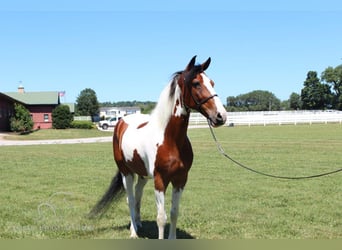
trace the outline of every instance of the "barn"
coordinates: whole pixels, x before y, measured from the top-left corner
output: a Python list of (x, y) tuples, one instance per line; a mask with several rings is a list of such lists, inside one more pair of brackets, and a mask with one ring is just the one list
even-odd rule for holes
[(14, 103), (19, 103), (23, 105), (28, 109), (31, 114), (34, 124), (33, 129), (43, 129), (52, 128), (52, 110), (60, 104), (59, 91), (31, 92), (25, 92), (24, 86), (19, 86), (17, 92), (8, 92), (0, 93), (0, 130), (7, 131), (9, 130), (9, 120), (14, 111)]

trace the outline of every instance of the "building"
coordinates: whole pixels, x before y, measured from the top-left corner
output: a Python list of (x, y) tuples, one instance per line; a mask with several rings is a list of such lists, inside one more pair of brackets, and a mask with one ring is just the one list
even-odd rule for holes
[(10, 118), (14, 113), (14, 103), (19, 103), (23, 105), (24, 104), (2, 93), (0, 93), (0, 131), (9, 131), (10, 129)]
[(140, 107), (102, 107), (99, 109), (100, 113), (99, 116), (102, 117), (106, 118), (111, 117), (122, 117), (131, 114), (140, 114), (141, 112), (141, 111)]
[(54, 108), (60, 104), (59, 91), (39, 92), (25, 92), (24, 86), (19, 86), (17, 92), (10, 92), (0, 93), (0, 130), (10, 130), (10, 118), (14, 111), (14, 103), (18, 103), (21, 104), (27, 108), (31, 114), (34, 124), (33, 129), (43, 129), (52, 128), (52, 112)]

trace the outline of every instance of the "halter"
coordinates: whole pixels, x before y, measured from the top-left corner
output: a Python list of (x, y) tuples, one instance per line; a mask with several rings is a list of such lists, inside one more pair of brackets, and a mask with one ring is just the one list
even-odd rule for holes
[[(192, 99), (195, 103), (196, 105), (196, 109), (200, 111), (202, 111), (202, 105), (209, 101), (211, 99), (215, 97), (219, 97), (217, 96), (219, 95), (215, 94), (203, 99), (203, 100), (198, 101), (194, 96), (191, 90), (190, 93)], [(186, 106), (184, 102), (185, 107), (189, 110), (189, 107)], [(183, 80), (185, 84), (185, 80), (186, 82), (185, 76)]]
[(201, 109), (202, 111), (201, 106), (207, 102), (211, 99), (218, 96), (217, 94), (212, 95), (200, 101), (196, 100), (192, 93), (193, 92), (189, 92), (191, 93), (191, 96), (196, 105), (197, 109), (201, 111)]

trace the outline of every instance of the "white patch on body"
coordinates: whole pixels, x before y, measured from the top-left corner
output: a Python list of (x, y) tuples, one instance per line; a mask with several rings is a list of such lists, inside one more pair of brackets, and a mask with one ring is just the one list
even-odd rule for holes
[(186, 111), (185, 107), (182, 106), (181, 93), (182, 95), (181, 90), (177, 84), (175, 92), (174, 105), (176, 108), (176, 110), (174, 114), (175, 117), (179, 117), (183, 115), (187, 115), (187, 111)]
[[(164, 132), (173, 112), (177, 99), (180, 99), (180, 90), (177, 84), (174, 98), (169, 98), (170, 88), (170, 84), (168, 84), (162, 92), (156, 107), (151, 115), (133, 114), (122, 118), (128, 125), (128, 127), (122, 138), (122, 148), (124, 155), (126, 161), (132, 161), (135, 149), (144, 163), (149, 177), (153, 177), (154, 165), (158, 146), (162, 144), (164, 140)], [(179, 116), (186, 112), (184, 108), (183, 109), (180, 103), (176, 108), (176, 115)], [(145, 126), (138, 128), (141, 124), (148, 122)]]

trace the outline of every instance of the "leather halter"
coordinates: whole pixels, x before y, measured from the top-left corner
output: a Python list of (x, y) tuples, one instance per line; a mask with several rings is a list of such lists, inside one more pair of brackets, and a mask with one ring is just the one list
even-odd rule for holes
[(201, 106), (207, 102), (211, 99), (218, 96), (219, 95), (215, 94), (203, 99), (204, 100), (197, 101), (199, 100), (196, 100), (192, 93), (192, 91), (190, 91), (191, 95), (192, 98), (195, 103), (198, 110), (201, 110)]
[[(196, 109), (200, 112), (204, 111), (201, 109), (202, 105), (209, 101), (211, 99), (218, 96), (219, 95), (215, 94), (203, 99), (204, 100), (197, 100), (194, 96), (192, 92), (191, 90), (190, 93), (192, 99), (196, 105)], [(184, 102), (184, 105), (188, 112), (189, 112), (190, 108), (186, 106)], [(184, 76), (183, 80), (184, 84), (186, 80)]]

